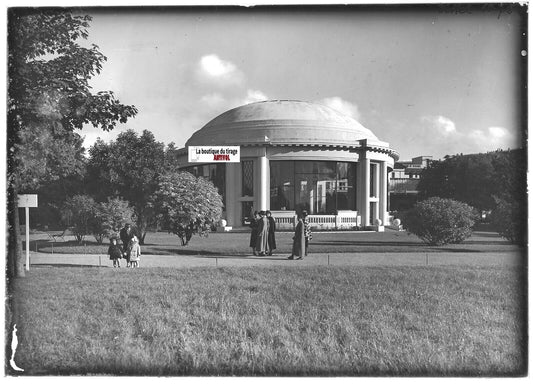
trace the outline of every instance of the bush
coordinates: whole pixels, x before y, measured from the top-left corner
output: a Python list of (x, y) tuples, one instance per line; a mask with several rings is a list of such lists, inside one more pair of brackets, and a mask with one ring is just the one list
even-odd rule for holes
[(448, 199), (436, 197), (433, 197), (426, 200), (419, 202), (403, 216), (403, 223), (406, 229), (430, 245), (440, 245), (452, 243), (460, 243), (472, 235), (472, 228), (475, 223), (476, 215), (474, 208), (465, 203), (459, 202), (452, 199)]
[(497, 205), (496, 209), (491, 213), (490, 220), (500, 235), (513, 243), (523, 246), (527, 245), (527, 207), (523, 206), (517, 201), (508, 201), (503, 199), (495, 198)]
[(62, 220), (66, 225), (72, 229), (74, 235), (79, 243), (81, 243), (86, 235), (91, 233), (91, 225), (94, 215), (96, 203), (93, 198), (87, 195), (76, 195), (66, 199), (66, 200), (61, 211)]
[(197, 177), (187, 172), (171, 172), (161, 176), (158, 190), (156, 194), (160, 220), (164, 227), (180, 237), (183, 245), (187, 245), (193, 234), (206, 235), (210, 229), (218, 223), (221, 217), (223, 205), (222, 199), (213, 183), (201, 177)]

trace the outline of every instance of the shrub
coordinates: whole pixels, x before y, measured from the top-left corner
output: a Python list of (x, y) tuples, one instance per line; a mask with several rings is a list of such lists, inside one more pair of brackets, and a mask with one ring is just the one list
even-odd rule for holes
[(497, 205), (496, 209), (491, 213), (490, 220), (500, 235), (513, 243), (523, 246), (527, 245), (527, 208), (519, 203), (518, 201), (508, 201), (503, 199), (495, 198)]
[(222, 199), (213, 183), (201, 177), (197, 177), (187, 172), (172, 172), (172, 171), (160, 177), (160, 181), (159, 188), (156, 194), (159, 216), (164, 226), (172, 232), (180, 237), (183, 245), (187, 245), (194, 233), (201, 235), (206, 235), (212, 226), (216, 225), (221, 217), (223, 204)]
[(403, 223), (406, 229), (420, 238), (426, 243), (432, 245), (440, 245), (452, 243), (460, 243), (472, 235), (472, 228), (475, 223), (476, 215), (474, 209), (468, 204), (449, 199), (433, 197), (426, 200), (419, 202), (403, 216)]
[(87, 195), (76, 195), (66, 199), (66, 200), (61, 211), (62, 220), (67, 226), (71, 227), (73, 233), (79, 243), (81, 243), (86, 235), (91, 233), (91, 221), (93, 220), (96, 204), (93, 198)]

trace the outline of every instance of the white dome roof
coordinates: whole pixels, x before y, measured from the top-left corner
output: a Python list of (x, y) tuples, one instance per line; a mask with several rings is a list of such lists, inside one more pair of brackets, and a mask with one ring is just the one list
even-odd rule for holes
[(357, 141), (363, 139), (378, 140), (376, 136), (369, 130), (352, 118), (323, 105), (300, 101), (276, 100), (252, 103), (235, 108), (225, 112), (212, 120), (199, 130), (193, 134), (185, 146), (220, 145), (253, 145), (267, 142), (271, 144), (288, 145), (355, 145)]

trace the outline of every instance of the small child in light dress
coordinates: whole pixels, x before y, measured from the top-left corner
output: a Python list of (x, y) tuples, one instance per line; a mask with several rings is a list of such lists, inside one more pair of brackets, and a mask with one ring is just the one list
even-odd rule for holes
[(138, 268), (140, 263), (141, 249), (140, 247), (138, 238), (134, 235), (130, 242), (129, 253), (130, 267), (133, 268)]
[(117, 242), (115, 238), (112, 238), (110, 241), (111, 243), (108, 249), (107, 255), (108, 253), (110, 260), (114, 261), (113, 262), (113, 268), (120, 267), (120, 263), (119, 261), (122, 257), (122, 253), (121, 249), (119, 245), (117, 245)]

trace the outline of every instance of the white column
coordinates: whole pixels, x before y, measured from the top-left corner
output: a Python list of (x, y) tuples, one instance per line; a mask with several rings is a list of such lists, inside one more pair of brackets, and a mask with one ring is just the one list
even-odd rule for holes
[(381, 162), (380, 161), (379, 172), (380, 187), (379, 192), (379, 218), (382, 222), (383, 225), (388, 225), (387, 197), (388, 199), (387, 193), (388, 187), (387, 189), (388, 184), (387, 165), (385, 161)]
[(370, 159), (366, 158), (360, 159), (361, 167), (361, 174), (360, 178), (362, 188), (361, 199), (361, 226), (367, 226), (371, 225), (370, 220), (370, 205), (369, 201), (370, 193)]
[(268, 160), (265, 155), (258, 158), (259, 164), (259, 185), (258, 196), (259, 210), (269, 210), (269, 171)]
[(236, 168), (236, 164), (232, 163), (226, 163), (225, 198), (226, 215), (227, 225), (232, 227), (237, 226), (236, 215), (235, 211), (237, 202), (237, 195)]

